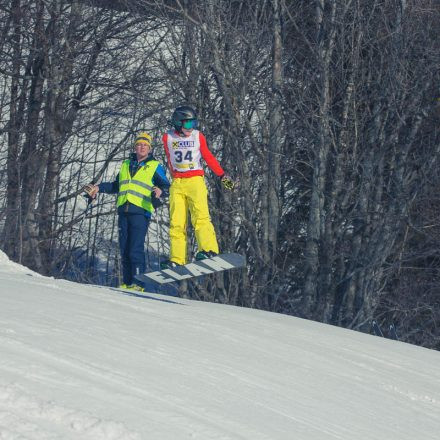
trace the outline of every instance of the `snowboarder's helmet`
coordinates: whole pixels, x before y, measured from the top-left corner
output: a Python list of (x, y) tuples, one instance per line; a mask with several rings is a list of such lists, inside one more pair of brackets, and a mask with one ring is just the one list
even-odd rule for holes
[(181, 131), (182, 128), (189, 129), (193, 128), (197, 128), (198, 123), (196, 111), (192, 107), (188, 106), (179, 106), (174, 110), (171, 121), (172, 124), (177, 131)]

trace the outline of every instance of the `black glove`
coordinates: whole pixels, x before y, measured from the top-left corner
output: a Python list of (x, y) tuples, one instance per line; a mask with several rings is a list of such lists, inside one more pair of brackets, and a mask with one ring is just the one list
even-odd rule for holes
[(224, 189), (228, 190), (232, 190), (236, 187), (236, 183), (233, 181), (231, 177), (226, 174), (224, 174), (221, 178), (221, 182)]
[(157, 209), (163, 205), (163, 203), (162, 199), (157, 197), (154, 191), (151, 194), (151, 200), (153, 207), (155, 210)]

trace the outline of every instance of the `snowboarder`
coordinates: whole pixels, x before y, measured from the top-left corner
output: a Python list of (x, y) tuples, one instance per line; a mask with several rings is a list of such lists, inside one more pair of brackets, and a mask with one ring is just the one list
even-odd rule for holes
[(131, 154), (130, 158), (124, 161), (114, 182), (103, 182), (98, 185), (88, 184), (83, 189), (91, 198), (95, 198), (98, 192), (113, 194), (118, 194), (117, 203), (118, 210), (119, 242), (122, 262), (123, 282), (119, 287), (139, 291), (144, 291), (144, 286), (133, 277), (146, 271), (144, 244), (150, 220), (155, 208), (159, 206), (163, 197), (167, 197), (170, 185), (164, 168), (153, 156), (151, 152), (152, 136), (146, 132), (140, 132), (136, 138), (134, 144), (135, 152)]
[(191, 222), (194, 228), (198, 249), (195, 259), (200, 260), (208, 258), (218, 254), (219, 250), (215, 232), (209, 213), (207, 189), (204, 178), (204, 172), (201, 162), (202, 157), (210, 169), (219, 177), (224, 188), (230, 190), (234, 189), (235, 183), (226, 173), (208, 148), (205, 136), (197, 129), (198, 123), (196, 111), (192, 107), (184, 105), (176, 108), (173, 113), (171, 122), (174, 128), (163, 135), (163, 143), (167, 158), (168, 165), (172, 178), (172, 183), (170, 189), (170, 259), (161, 263), (161, 269), (171, 268), (187, 263), (187, 241), (186, 230), (188, 209), (191, 217)]

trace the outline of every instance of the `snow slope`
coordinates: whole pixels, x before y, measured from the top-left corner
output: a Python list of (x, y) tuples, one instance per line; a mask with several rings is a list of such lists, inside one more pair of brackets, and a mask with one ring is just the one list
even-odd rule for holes
[(189, 439), (212, 440), (316, 440), (327, 439), (436, 440), (440, 438), (440, 353), (418, 347), (292, 317), (249, 309), (191, 301), (154, 294), (138, 297), (114, 289), (85, 285), (43, 277), (10, 261), (0, 251), (0, 440), (49, 439), (114, 440), (178, 440)]

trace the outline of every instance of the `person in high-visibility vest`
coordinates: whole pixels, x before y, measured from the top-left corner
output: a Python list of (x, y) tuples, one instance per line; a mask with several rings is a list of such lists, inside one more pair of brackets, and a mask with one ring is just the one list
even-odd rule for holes
[(212, 257), (219, 253), (219, 249), (214, 228), (210, 217), (208, 205), (208, 194), (201, 159), (203, 158), (207, 165), (221, 180), (223, 187), (229, 190), (234, 189), (235, 183), (225, 172), (217, 160), (208, 148), (205, 136), (197, 129), (198, 123), (196, 111), (191, 106), (178, 106), (173, 113), (171, 122), (174, 128), (163, 135), (163, 143), (172, 180), (170, 191), (170, 259), (161, 263), (161, 270), (185, 264), (187, 260), (187, 236), (186, 232), (187, 224), (187, 215), (189, 211), (198, 247), (195, 259), (200, 260)]
[(123, 283), (119, 286), (122, 288), (143, 291), (145, 287), (133, 277), (146, 271), (144, 245), (149, 223), (155, 208), (161, 204), (161, 198), (168, 196), (169, 184), (164, 167), (153, 156), (151, 152), (151, 145), (152, 139), (151, 135), (142, 131), (135, 139), (135, 152), (126, 160), (122, 164), (117, 177), (113, 182), (104, 182), (97, 185), (89, 184), (84, 187), (84, 191), (91, 197), (95, 198), (98, 192), (113, 194), (118, 194), (117, 202), (118, 212), (119, 241), (122, 264)]

